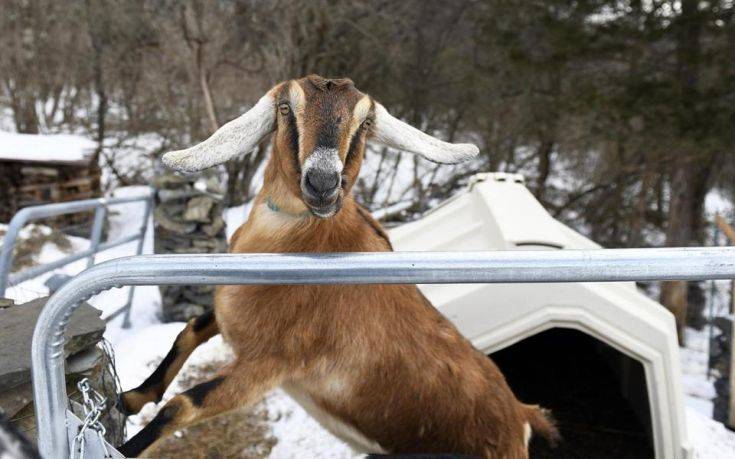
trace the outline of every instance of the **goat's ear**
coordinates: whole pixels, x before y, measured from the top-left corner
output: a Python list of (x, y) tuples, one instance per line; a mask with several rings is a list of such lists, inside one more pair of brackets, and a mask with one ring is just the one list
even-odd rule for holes
[(165, 165), (173, 169), (184, 172), (196, 172), (215, 165), (221, 164), (239, 155), (251, 152), (262, 139), (274, 130), (275, 110), (275, 103), (272, 94), (273, 90), (268, 92), (246, 113), (222, 126), (206, 140), (194, 146), (187, 149), (169, 152), (163, 155), (162, 160)]
[(425, 133), (394, 117), (380, 104), (375, 102), (375, 125), (373, 130), (374, 140), (400, 150), (418, 154), (431, 161), (444, 164), (455, 164), (477, 156), (479, 152), (478, 147), (472, 144), (462, 143), (454, 144), (442, 141)]

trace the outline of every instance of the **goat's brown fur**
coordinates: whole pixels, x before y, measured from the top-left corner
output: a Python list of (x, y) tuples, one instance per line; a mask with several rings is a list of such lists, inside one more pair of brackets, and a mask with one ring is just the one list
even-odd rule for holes
[[(224, 411), (255, 402), (274, 386), (282, 385), (294, 398), (345, 441), (371, 452), (412, 453), (463, 453), (489, 458), (527, 458), (527, 425), (550, 440), (557, 437), (556, 429), (540, 408), (518, 402), (495, 363), (472, 346), (445, 317), (436, 310), (414, 285), (311, 285), (265, 286), (219, 286), (215, 300), (217, 327), (236, 354), (235, 362), (217, 379), (173, 398), (145, 430), (123, 448), (135, 454), (169, 431)], [(314, 76), (276, 86), (277, 101), (295, 104), (288, 113), (278, 117), (271, 158), (266, 168), (263, 188), (255, 200), (249, 220), (236, 231), (229, 246), (232, 253), (269, 252), (379, 252), (392, 250), (383, 228), (348, 195), (359, 171), (369, 133), (369, 121), (374, 105), (347, 80), (329, 80)], [(340, 212), (326, 219), (304, 216), (310, 209), (301, 196), (300, 169), (309, 153), (316, 147), (326, 128), (338, 140), (340, 158), (344, 164)], [(182, 334), (193, 334), (191, 325)]]

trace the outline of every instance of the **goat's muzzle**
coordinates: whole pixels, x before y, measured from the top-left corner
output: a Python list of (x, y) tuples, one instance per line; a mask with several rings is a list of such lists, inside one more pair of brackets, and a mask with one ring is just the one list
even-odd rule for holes
[(312, 153), (305, 162), (301, 179), (301, 189), (303, 199), (314, 215), (321, 218), (327, 218), (332, 216), (340, 210), (342, 197), (342, 163), (336, 149), (319, 147)]

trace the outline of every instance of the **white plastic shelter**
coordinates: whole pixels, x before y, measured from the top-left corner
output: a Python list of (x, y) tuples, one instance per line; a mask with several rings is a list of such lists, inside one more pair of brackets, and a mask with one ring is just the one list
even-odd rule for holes
[[(551, 366), (540, 371), (551, 385), (557, 363), (549, 362), (549, 355), (554, 356), (555, 340), (568, 339), (560, 334), (574, 331), (594, 345), (581, 345), (560, 358), (575, 359), (577, 352), (592, 352), (589, 362), (603, 362), (614, 376), (605, 378), (619, 393), (632, 412), (640, 423), (640, 435), (648, 446), (648, 457), (667, 458), (688, 458), (693, 456), (687, 433), (674, 317), (666, 309), (639, 292), (634, 283), (577, 283), (573, 284), (502, 284), (424, 285), (421, 290), (484, 354), (491, 354), (496, 361), (527, 339), (530, 344), (536, 335), (546, 334), (544, 341), (534, 341), (544, 349), (525, 346), (526, 354), (505, 355), (506, 365), (499, 363), (514, 390), (524, 402), (541, 404), (553, 408), (565, 435), (562, 408), (555, 408), (542, 399), (534, 400), (523, 399), (522, 388), (532, 381), (522, 379), (545, 364)], [(447, 201), (421, 219), (391, 230), (389, 234), (396, 251), (452, 251), (593, 249), (599, 246), (550, 216), (524, 185), (520, 175), (495, 173), (478, 175), (472, 178), (469, 190)], [(596, 383), (575, 379), (573, 383), (594, 394)], [(531, 373), (521, 371), (518, 382), (509, 377), (518, 365), (530, 367)], [(600, 416), (605, 416), (613, 407), (599, 408)], [(582, 356), (578, 365), (586, 365)], [(580, 374), (587, 375), (582, 367)]]

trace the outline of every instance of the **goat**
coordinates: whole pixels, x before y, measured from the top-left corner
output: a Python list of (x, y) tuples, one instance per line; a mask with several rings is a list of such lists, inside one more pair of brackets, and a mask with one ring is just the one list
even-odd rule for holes
[[(219, 332), (234, 351), (236, 360), (214, 378), (173, 397), (146, 427), (121, 447), (127, 457), (140, 454), (164, 434), (217, 414), (254, 403), (276, 386), (281, 386), (327, 429), (359, 451), (378, 454), (459, 453), (491, 458), (525, 458), (532, 429), (552, 440), (558, 435), (554, 425), (539, 407), (519, 403), (494, 362), (473, 347), (429, 302), (414, 285), (233, 285), (217, 287), (213, 312), (190, 320), (157, 370), (137, 388), (122, 394), (122, 407), (131, 414), (150, 401), (158, 401), (193, 349)], [(261, 190), (254, 201), (250, 217), (231, 237), (230, 252), (353, 252), (392, 251), (391, 243), (383, 229), (350, 194), (360, 169), (368, 139), (442, 163), (457, 163), (478, 154), (476, 145), (444, 143), (394, 118), (383, 106), (355, 88), (350, 79), (328, 79), (313, 75), (275, 85), (246, 113), (221, 127), (208, 140), (188, 149), (167, 153), (162, 160), (170, 167), (187, 173), (205, 169), (252, 150), (266, 136), (273, 132), (272, 149)]]

